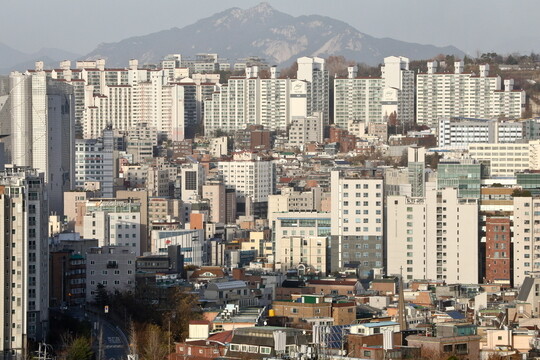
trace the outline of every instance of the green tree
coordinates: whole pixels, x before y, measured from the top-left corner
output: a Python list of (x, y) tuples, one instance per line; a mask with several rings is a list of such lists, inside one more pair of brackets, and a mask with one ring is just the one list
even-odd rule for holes
[(170, 324), (170, 330), (173, 341), (183, 341), (189, 334), (189, 321), (200, 319), (202, 316), (198, 309), (198, 302), (197, 297), (178, 288), (173, 288), (168, 299), (170, 310), (164, 313), (162, 323), (164, 329), (169, 329)]
[(91, 360), (93, 356), (93, 352), (91, 348), (90, 338), (80, 336), (73, 339), (69, 345), (66, 350), (65, 357), (66, 360)]

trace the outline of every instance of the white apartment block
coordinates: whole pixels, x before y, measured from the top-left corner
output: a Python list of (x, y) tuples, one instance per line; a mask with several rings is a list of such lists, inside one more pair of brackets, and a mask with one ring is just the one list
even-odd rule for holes
[(385, 58), (383, 66), (381, 66), (381, 77), (383, 80), (383, 87), (381, 103), (382, 110), (383, 122), (386, 123), (392, 113), (397, 114), (397, 124), (402, 125), (414, 125), (415, 121), (414, 112), (414, 102), (415, 96), (414, 92), (415, 86), (415, 79), (414, 72), (409, 69), (409, 59), (401, 56), (391, 56)]
[(478, 203), (476, 199), (468, 199), (458, 198), (457, 189), (447, 188), (442, 190), (426, 189), (426, 196), (421, 198), (412, 198), (405, 196), (388, 196), (387, 201), (387, 227), (386, 231), (387, 241), (387, 274), (398, 274), (402, 271), (405, 279), (409, 280), (416, 279), (443, 280), (449, 283), (475, 283), (479, 282), (478, 265)]
[(366, 124), (372, 122), (382, 122), (382, 116), (381, 100), (382, 90), (382, 78), (357, 78), (356, 67), (349, 67), (348, 78), (338, 78), (334, 79), (334, 123), (342, 128), (347, 129), (351, 121), (360, 121)]
[(21, 166), (28, 166), (44, 173), (49, 199), (49, 209), (59, 214), (63, 214), (63, 192), (70, 190), (74, 187), (74, 147), (75, 143), (74, 124), (74, 110), (73, 91), (71, 87), (63, 82), (47, 78), (47, 74), (43, 71), (33, 71), (22, 74), (17, 72), (10, 73), (10, 113), (9, 124), (2, 124), (3, 130), (10, 135), (1, 141), (5, 143), (8, 162)]
[(7, 359), (22, 359), (29, 349), (27, 340), (42, 341), (46, 336), (48, 328), (48, 265), (49, 257), (47, 228), (48, 218), (47, 198), (43, 175), (34, 170), (14, 168), (7, 168), (0, 176), (0, 211), (2, 218), (9, 220), (1, 222), (2, 243), (0, 247), (0, 255), (3, 260), (2, 275), (0, 282), (0, 294), (3, 300), (2, 323), (0, 330), (0, 355)]
[(491, 119), (450, 118), (444, 118), (439, 120), (438, 125), (438, 146), (462, 147), (466, 147), (471, 143), (514, 143), (523, 140), (526, 136), (526, 122), (514, 121), (502, 121)]
[(464, 65), (462, 61), (455, 62), (455, 73), (437, 73), (437, 61), (428, 62), (428, 73), (417, 74), (417, 80), (416, 93), (417, 97), (416, 104), (417, 108), (416, 115), (418, 124), (436, 128), (440, 119), (454, 117), (479, 118), (498, 118), (502, 116), (509, 118), (520, 118), (525, 104), (525, 91), (513, 90), (513, 80), (505, 80), (503, 91), (500, 76), (489, 76), (489, 64), (480, 65), (480, 74), (468, 73), (463, 72)]
[[(513, 283), (515, 287), (520, 287), (527, 276), (531, 276), (540, 271), (540, 198), (522, 197), (514, 197), (513, 236), (512, 242), (513, 244)], [(510, 249), (505, 250), (510, 252)]]
[(321, 113), (324, 124), (328, 124), (328, 107), (329, 85), (328, 72), (325, 68), (324, 60), (317, 58), (299, 58), (298, 65), (297, 79), (285, 79), (279, 78), (275, 67), (270, 68), (270, 78), (260, 79), (258, 66), (247, 67), (245, 77), (231, 77), (227, 84), (221, 85), (204, 104), (204, 126), (206, 135), (213, 135), (220, 131), (229, 132), (245, 129), (247, 125), (261, 125), (270, 130), (286, 130), (294, 117), (303, 117), (310, 116), (317, 112)]
[(323, 143), (323, 120), (319, 113), (314, 116), (306, 117), (294, 117), (290, 125), (289, 132), (289, 146), (296, 147), (303, 149), (305, 144), (312, 142)]
[(482, 162), (489, 162), (490, 166), (490, 176), (513, 177), (516, 172), (521, 172), (525, 170), (540, 170), (540, 140), (534, 140), (527, 143), (502, 144), (469, 144), (468, 148), (470, 157)]
[(317, 57), (302, 57), (297, 59), (298, 68), (297, 75), (297, 80), (302, 80), (307, 82), (309, 98), (308, 101), (308, 115), (312, 115), (317, 112), (321, 114), (324, 126), (329, 124), (329, 74), (325, 64), (325, 60)]
[(104, 285), (106, 291), (112, 292), (117, 291), (121, 292), (135, 289), (135, 262), (137, 255), (132, 246), (102, 246), (104, 247), (92, 248), (86, 253), (86, 267), (86, 301), (90, 302), (94, 301), (98, 284)]
[(387, 123), (391, 114), (396, 113), (398, 124), (414, 124), (414, 72), (409, 69), (409, 58), (392, 56), (384, 59), (384, 64), (381, 68), (381, 78), (357, 78), (357, 67), (348, 67), (348, 76), (344, 78), (335, 78), (334, 83), (334, 123), (345, 130), (352, 121), (360, 121), (368, 125), (372, 123)]
[(142, 255), (141, 250), (141, 238), (140, 234), (141, 220), (141, 203), (130, 200), (102, 199), (98, 200), (87, 200), (85, 209), (87, 210), (83, 218), (83, 237), (89, 239), (97, 239), (99, 247), (108, 246), (124, 246), (128, 247), (138, 256)]
[(358, 270), (361, 276), (365, 278), (370, 276), (372, 269), (383, 268), (384, 264), (383, 251), (384, 221), (384, 183), (382, 175), (376, 171), (357, 168), (350, 168), (341, 170), (335, 170), (331, 172), (331, 267), (332, 271), (348, 268), (354, 268)]
[(219, 174), (223, 176), (223, 180), (227, 188), (236, 190), (237, 198), (245, 199), (249, 197), (253, 203), (262, 203), (268, 201), (268, 196), (272, 194), (275, 186), (274, 169), (274, 165), (272, 161), (257, 159), (248, 154), (248, 159), (241, 158), (230, 161), (222, 161), (218, 162), (218, 168)]

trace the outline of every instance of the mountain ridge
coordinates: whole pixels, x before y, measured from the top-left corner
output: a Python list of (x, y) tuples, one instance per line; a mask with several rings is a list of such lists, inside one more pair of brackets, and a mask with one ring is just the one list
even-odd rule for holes
[(175, 27), (145, 35), (136, 36), (112, 43), (103, 43), (83, 58), (88, 59), (105, 58), (109, 66), (125, 66), (130, 58), (136, 58), (142, 63), (156, 63), (166, 55), (172, 53), (179, 53), (185, 56), (192, 56), (198, 53), (215, 53), (231, 61), (249, 56), (258, 56), (267, 59), (268, 63), (280, 65), (289, 63), (302, 56), (316, 56), (343, 55), (348, 59), (373, 65), (380, 64), (385, 56), (400, 55), (415, 59), (426, 59), (441, 54), (449, 54), (463, 57), (466, 53), (452, 46), (440, 47), (401, 41), (390, 38), (377, 38), (361, 32), (345, 22), (321, 15), (304, 15), (296, 17), (276, 10), (266, 2), (247, 9), (231, 8), (199, 20), (194, 23), (181, 28)]

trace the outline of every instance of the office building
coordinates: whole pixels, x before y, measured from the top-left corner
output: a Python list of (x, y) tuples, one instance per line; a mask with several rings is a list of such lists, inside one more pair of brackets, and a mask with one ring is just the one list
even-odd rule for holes
[(486, 246), (485, 281), (489, 283), (503, 284), (511, 287), (513, 279), (512, 268), (512, 224), (510, 217), (500, 216), (488, 216), (486, 220)]
[(384, 265), (383, 247), (384, 225), (384, 190), (382, 173), (374, 170), (354, 168), (339, 170), (332, 170), (331, 176), (331, 270), (335, 271), (350, 268), (356, 269), (361, 277), (366, 278), (372, 275), (373, 269), (381, 269)]
[(413, 198), (405, 196), (389, 196), (387, 200), (387, 274), (399, 274), (403, 272), (404, 279), (410, 280), (417, 279), (430, 279), (443, 280), (449, 283), (475, 283), (479, 281), (478, 257), (479, 253), (478, 236), (478, 199), (458, 198), (458, 189), (450, 188), (440, 190), (434, 189), (426, 189), (426, 195), (421, 198)]
[(519, 142), (527, 138), (526, 131), (525, 132), (527, 122), (521, 121), (505, 121), (486, 119), (454, 118), (444, 118), (439, 120), (438, 127), (438, 146), (462, 147), (466, 148), (471, 143), (512, 143)]
[(530, 170), (540, 170), (540, 140), (533, 140), (526, 143), (502, 144), (469, 144), (468, 148), (470, 157), (489, 166), (489, 172), (490, 176), (513, 177), (515, 173)]
[(446, 160), (439, 163), (437, 171), (437, 189), (443, 189), (449, 187), (454, 188), (458, 190), (458, 197), (465, 198), (473, 198), (480, 199), (480, 191), (482, 175), (482, 164), (470, 159), (464, 159), (466, 160), (454, 161)]

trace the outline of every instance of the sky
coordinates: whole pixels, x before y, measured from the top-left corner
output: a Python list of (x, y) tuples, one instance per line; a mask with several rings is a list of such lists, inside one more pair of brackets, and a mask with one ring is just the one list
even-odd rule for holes
[[(540, 0), (454, 0), (450, 1), (402, 0), (269, 0), (270, 5), (276, 9), (294, 16), (317, 14), (334, 18), (348, 23), (364, 33), (377, 37), (388, 37), (405, 41), (442, 46), (453, 45), (473, 56), (483, 52), (492, 51), (503, 53), (540, 51), (540, 38), (537, 19), (540, 12)], [(74, 52), (82, 55), (90, 52), (99, 44), (105, 42), (115, 42), (132, 36), (143, 35), (162, 30), (189, 25), (201, 19), (232, 7), (248, 8), (256, 5), (261, 1), (243, 0), (128, 0), (93, 0), (89, 1), (71, 0), (2, 0), (0, 15), (0, 42), (24, 52), (31, 53), (47, 46)]]

